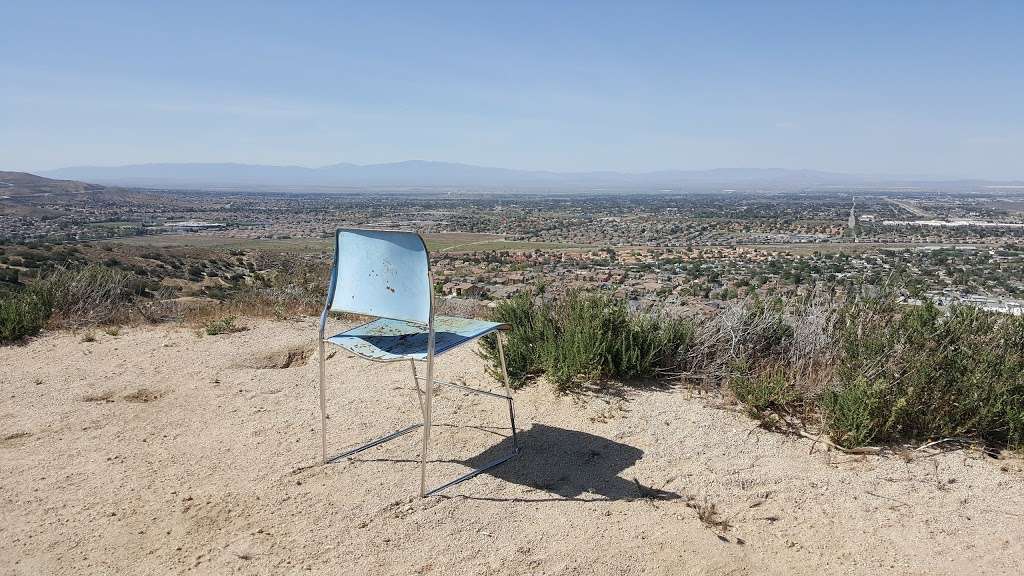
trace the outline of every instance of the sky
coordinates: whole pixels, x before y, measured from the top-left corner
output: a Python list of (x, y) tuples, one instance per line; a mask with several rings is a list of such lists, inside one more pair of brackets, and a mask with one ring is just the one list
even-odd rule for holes
[(76, 165), (115, 165), (154, 162), (224, 162), (316, 166), (340, 162), (373, 163), (414, 159), (450, 161), (511, 168), (568, 171), (782, 167), (876, 174), (1021, 179), (1024, 169), (1024, 2), (639, 2), (305, 2), (0, 1), (0, 170), (40, 170)]

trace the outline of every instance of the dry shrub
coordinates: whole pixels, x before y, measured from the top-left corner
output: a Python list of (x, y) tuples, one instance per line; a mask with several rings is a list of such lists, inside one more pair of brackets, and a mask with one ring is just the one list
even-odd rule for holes
[(817, 396), (832, 378), (837, 346), (831, 334), (831, 328), (838, 306), (830, 300), (818, 299), (802, 305), (776, 300), (738, 300), (719, 314), (699, 321), (683, 369), (684, 379), (699, 386), (714, 388), (734, 377), (746, 378), (753, 374), (759, 378), (768, 372), (777, 372), (781, 365), (785, 368), (785, 376), (802, 396)]
[(0, 342), (12, 342), (27, 336), (35, 335), (47, 323), (55, 327), (79, 327), (121, 323), (130, 319), (136, 311), (136, 297), (145, 291), (143, 280), (132, 273), (96, 264), (76, 270), (59, 268), (19, 293), (14, 294), (0, 302)]
[(135, 297), (144, 291), (142, 279), (132, 273), (97, 264), (92, 264), (78, 270), (60, 268), (30, 287), (48, 306), (51, 312), (51, 324), (62, 327), (75, 327), (114, 323), (127, 321), (135, 311)]
[(727, 518), (723, 518), (715, 503), (706, 496), (700, 501), (690, 499), (686, 504), (687, 506), (695, 511), (698, 518), (704, 526), (710, 530), (723, 533), (728, 531), (732, 526), (730, 522)]

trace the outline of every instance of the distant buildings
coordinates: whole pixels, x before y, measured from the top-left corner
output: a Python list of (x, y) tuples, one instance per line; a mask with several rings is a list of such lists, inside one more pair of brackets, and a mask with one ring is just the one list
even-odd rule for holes
[(188, 221), (172, 222), (168, 222), (162, 225), (165, 227), (187, 230), (195, 230), (204, 229), (221, 228), (226, 225), (222, 223), (215, 223), (193, 220)]

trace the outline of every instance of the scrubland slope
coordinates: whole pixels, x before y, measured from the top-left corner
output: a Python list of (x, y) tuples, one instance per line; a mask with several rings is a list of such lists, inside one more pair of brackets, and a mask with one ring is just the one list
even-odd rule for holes
[[(44, 335), (25, 345), (0, 348), (0, 553), (2, 574), (178, 573), (469, 574), (813, 574), (825, 571), (855, 574), (1009, 574), (1024, 564), (1024, 471), (1018, 457), (996, 460), (974, 451), (908, 453), (907, 458), (850, 456), (826, 451), (805, 439), (768, 432), (714, 395), (694, 396), (683, 390), (623, 390), (619, 395), (560, 395), (541, 383), (516, 392), (523, 453), (501, 467), (430, 499), (417, 499), (419, 437), (414, 433), (334, 465), (320, 466), (313, 320), (254, 323), (251, 330), (211, 337), (176, 326), (125, 328), (116, 337), (99, 331), (93, 343), (68, 332)], [(339, 353), (330, 358), (331, 446), (337, 451), (416, 420), (417, 409), (407, 366), (364, 363)], [(443, 390), (437, 399), (436, 465), (430, 470), (437, 483), (508, 448), (503, 408), (484, 398)], [(485, 385), (484, 362), (465, 347), (440, 358), (441, 377)]]

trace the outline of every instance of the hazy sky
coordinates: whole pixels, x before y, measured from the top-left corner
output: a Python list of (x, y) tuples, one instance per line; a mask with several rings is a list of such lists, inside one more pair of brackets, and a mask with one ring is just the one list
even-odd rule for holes
[(448, 3), (437, 0), (402, 3), (367, 2), (61, 2), (0, 0), (0, 169), (36, 170), (70, 165), (194, 161), (320, 165), (338, 162), (372, 163), (410, 159), (446, 160), (516, 168), (565, 170), (748, 167), (785, 167), (861, 172), (1024, 179), (1024, 2), (840, 2), (570, 3), (512, 1)]

